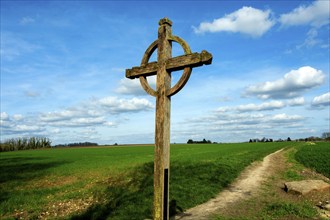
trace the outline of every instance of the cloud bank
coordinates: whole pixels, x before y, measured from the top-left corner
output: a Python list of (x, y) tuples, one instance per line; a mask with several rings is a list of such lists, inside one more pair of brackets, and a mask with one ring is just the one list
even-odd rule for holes
[(59, 111), (48, 112), (30, 116), (14, 115), (10, 116), (7, 112), (1, 112), (1, 117), (0, 124), (1, 134), (16, 134), (18, 133), (23, 135), (34, 134), (40, 134), (47, 132), (47, 128), (51, 127), (56, 128), (66, 128), (79, 127), (83, 128), (91, 126), (103, 127), (112, 127), (116, 125), (111, 117), (121, 114), (128, 113), (135, 113), (150, 110), (154, 108), (153, 104), (146, 99), (135, 98), (129, 99), (122, 99), (110, 96), (98, 99), (93, 99)]

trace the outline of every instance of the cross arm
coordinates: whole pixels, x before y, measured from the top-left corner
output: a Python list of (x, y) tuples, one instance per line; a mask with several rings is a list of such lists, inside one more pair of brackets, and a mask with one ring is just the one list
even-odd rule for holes
[(156, 62), (151, 62), (144, 65), (138, 67), (134, 67), (131, 69), (126, 69), (126, 77), (131, 79), (138, 78), (141, 76), (149, 76), (156, 75), (158, 66), (158, 63)]
[[(204, 50), (200, 53), (194, 53), (180, 56), (169, 59), (166, 62), (166, 69), (169, 71), (175, 71), (184, 69), (186, 67), (195, 67), (202, 66), (203, 64), (207, 65), (211, 64), (212, 60), (212, 54)], [(141, 76), (145, 76), (145, 77), (149, 76), (156, 75), (158, 67), (158, 63), (156, 62), (152, 62), (145, 65), (138, 67), (134, 67), (131, 69), (126, 69), (126, 77), (132, 79), (137, 78)]]

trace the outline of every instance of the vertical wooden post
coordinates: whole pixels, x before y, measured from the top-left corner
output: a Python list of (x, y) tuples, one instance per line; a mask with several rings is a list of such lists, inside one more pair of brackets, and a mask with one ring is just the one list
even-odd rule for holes
[(157, 86), (156, 107), (156, 117), (155, 140), (154, 176), (154, 220), (169, 220), (169, 214), (168, 200), (169, 196), (169, 174), (170, 138), (170, 117), (171, 99), (167, 95), (167, 91), (171, 90), (171, 73), (166, 68), (166, 62), (172, 55), (172, 46), (170, 41), (168, 40), (171, 35), (171, 28), (172, 22), (168, 19), (160, 19), (158, 33), (158, 55)]
[[(170, 120), (171, 96), (180, 91), (188, 80), (193, 67), (212, 64), (212, 55), (206, 51), (202, 51), (202, 53), (192, 53), (188, 44), (181, 38), (172, 35), (172, 23), (168, 18), (164, 18), (159, 21), (158, 35), (158, 39), (151, 44), (146, 51), (140, 66), (131, 68), (126, 70), (126, 77), (132, 79), (139, 78), (142, 86), (147, 93), (156, 97), (156, 113), (155, 144), (154, 167), (154, 211), (153, 215), (155, 220), (169, 220), (169, 182), (170, 170), (169, 166), (170, 156)], [(185, 55), (172, 58), (172, 41), (179, 43), (183, 48)], [(184, 70), (180, 79), (171, 89), (171, 71), (176, 71), (178, 70)], [(156, 91), (151, 88), (146, 79), (147, 76), (157, 75)], [(157, 62), (148, 63), (149, 59), (156, 48), (158, 49)]]

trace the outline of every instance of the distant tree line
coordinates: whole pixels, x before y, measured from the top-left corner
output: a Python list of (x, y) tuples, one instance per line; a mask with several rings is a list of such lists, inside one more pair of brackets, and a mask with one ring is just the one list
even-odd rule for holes
[[(301, 138), (294, 140), (297, 141), (306, 141), (304, 142), (311, 141), (330, 141), (330, 132), (324, 132), (321, 137), (316, 137), (312, 136), (305, 138)], [(270, 138), (265, 138), (265, 137), (261, 139), (250, 139), (249, 141), (250, 143), (255, 142), (279, 142), (288, 141), (292, 141), (290, 137), (289, 137), (286, 139), (282, 139), (280, 138), (276, 140), (274, 140)]]
[(0, 152), (8, 151), (27, 150), (32, 149), (51, 148), (51, 141), (49, 138), (43, 137), (19, 137), (21, 138), (16, 138), (8, 139), (3, 142), (0, 143)]
[(205, 144), (209, 143), (207, 144), (213, 143), (209, 140), (206, 140), (205, 138), (201, 141), (195, 141), (191, 139), (190, 138), (187, 142), (187, 144)]
[(98, 144), (97, 143), (87, 142), (77, 142), (77, 143), (61, 144), (56, 145), (53, 147), (83, 147), (94, 146), (98, 146)]
[[(249, 140), (250, 143), (255, 142), (274, 142), (273, 138), (272, 140), (272, 138), (266, 138), (264, 137), (261, 139), (258, 138), (252, 139)], [(276, 140), (275, 141), (276, 142), (281, 142), (285, 140), (280, 139)], [(291, 141), (291, 139), (289, 136), (286, 140), (287, 141)]]
[(322, 133), (325, 134), (320, 137), (316, 137), (312, 136), (305, 138), (300, 138), (296, 140), (299, 141), (303, 141), (307, 142), (312, 141), (330, 141), (330, 133), (329, 131), (326, 135), (326, 133)]

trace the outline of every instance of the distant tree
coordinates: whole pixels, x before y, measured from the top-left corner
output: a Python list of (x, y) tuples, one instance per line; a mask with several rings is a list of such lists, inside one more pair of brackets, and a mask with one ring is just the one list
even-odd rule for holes
[(287, 141), (291, 141), (291, 138), (289, 137), (288, 136)]
[(205, 138), (201, 141), (194, 141), (191, 139), (190, 138), (187, 142), (187, 144), (206, 144), (206, 143), (210, 144), (213, 142), (210, 140), (206, 140)]
[(330, 132), (326, 132), (322, 133), (322, 139), (329, 140), (330, 140)]
[(252, 143), (253, 142), (251, 138), (249, 141), (249, 143)]
[(187, 142), (187, 144), (193, 144), (195, 142), (191, 139), (190, 138)]

